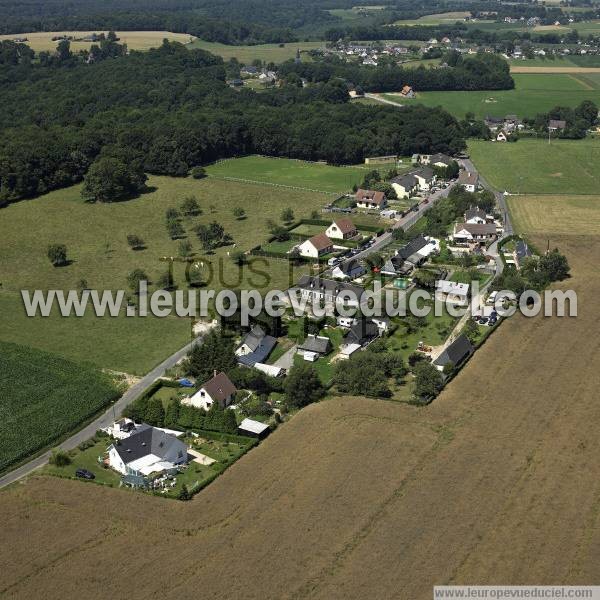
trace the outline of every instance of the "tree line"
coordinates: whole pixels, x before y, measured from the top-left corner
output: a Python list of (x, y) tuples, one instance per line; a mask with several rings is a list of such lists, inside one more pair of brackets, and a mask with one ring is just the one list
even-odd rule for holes
[(88, 64), (74, 59), (70, 50), (55, 62), (44, 64), (23, 60), (16, 64), (4, 64), (0, 69), (5, 75), (0, 97), (0, 203), (37, 195), (79, 182), (97, 160), (104, 159), (92, 169), (88, 190), (97, 190), (109, 158), (121, 173), (115, 199), (121, 198), (121, 191), (137, 190), (143, 182), (143, 172), (185, 177), (193, 167), (223, 158), (252, 153), (312, 160), (324, 160), (334, 164), (356, 164), (369, 155), (410, 154), (417, 152), (458, 152), (466, 146), (457, 120), (440, 108), (408, 107), (400, 111), (392, 107), (349, 104), (346, 84), (336, 79), (302, 88), (292, 84), (260, 93), (228, 87), (223, 59), (201, 50), (188, 50), (183, 44), (165, 41), (161, 47), (144, 53), (137, 52)]

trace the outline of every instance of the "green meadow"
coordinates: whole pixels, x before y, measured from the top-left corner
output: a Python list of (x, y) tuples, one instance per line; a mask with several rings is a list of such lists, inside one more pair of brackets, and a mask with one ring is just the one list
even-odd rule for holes
[(441, 106), (457, 117), (462, 118), (469, 112), (474, 113), (476, 117), (481, 119), (488, 115), (493, 116), (504, 116), (508, 114), (516, 114), (520, 117), (532, 117), (541, 112), (546, 112), (556, 106), (575, 106), (585, 100), (591, 100), (600, 105), (600, 78), (597, 73), (562, 74), (513, 74), (515, 85), (514, 90), (475, 91), (417, 92), (416, 99), (406, 99), (394, 94), (384, 94), (384, 98), (406, 105), (413, 103), (420, 103), (430, 106)]
[(486, 180), (498, 189), (520, 194), (567, 194), (571, 195), (584, 194), (597, 194), (600, 187), (600, 139), (574, 140), (551, 140), (550, 145), (547, 140), (537, 139), (521, 139), (515, 143), (499, 143), (471, 140), (468, 147), (472, 160)]
[[(254, 59), (258, 59), (268, 63), (269, 62), (280, 63), (295, 57), (298, 49), (303, 53), (322, 47), (326, 44), (322, 41), (310, 42), (297, 42), (281, 44), (270, 44), (248, 45), (235, 46), (196, 39), (186, 46), (191, 49), (198, 48), (222, 57), (226, 61), (232, 58), (236, 58), (240, 62), (244, 64), (250, 64)], [(302, 60), (308, 60), (309, 58), (307, 54), (302, 54)]]

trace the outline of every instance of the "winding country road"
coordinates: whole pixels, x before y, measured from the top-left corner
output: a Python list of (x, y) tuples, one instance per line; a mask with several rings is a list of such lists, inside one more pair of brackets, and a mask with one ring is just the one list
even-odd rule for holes
[[(201, 335), (166, 359), (132, 386), (100, 416), (57, 446), (62, 450), (68, 451), (74, 449), (81, 443), (91, 438), (99, 430), (112, 424), (117, 416), (155, 381), (184, 357), (192, 347), (201, 343), (203, 339)], [(47, 464), (50, 457), (51, 451), (49, 450), (30, 461), (0, 477), (0, 488), (11, 484), (28, 475)]]

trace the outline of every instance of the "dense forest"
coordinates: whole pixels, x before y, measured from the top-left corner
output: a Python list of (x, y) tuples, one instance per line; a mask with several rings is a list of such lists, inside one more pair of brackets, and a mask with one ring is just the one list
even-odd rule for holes
[(138, 52), (107, 59), (87, 64), (71, 54), (66, 41), (46, 63), (31, 61), (30, 51), (23, 45), (6, 42), (0, 46), (0, 81), (0, 199), (3, 203), (35, 195), (80, 181), (90, 166), (101, 157), (112, 157), (122, 162), (139, 164), (146, 172), (179, 176), (187, 175), (191, 167), (225, 157), (253, 153), (328, 161), (335, 164), (362, 162), (364, 156), (396, 153), (405, 155), (417, 152), (458, 152), (466, 146), (458, 122), (445, 111), (418, 106), (402, 109), (349, 104), (346, 83), (335, 78), (303, 88), (293, 83), (259, 93), (248, 90), (232, 90), (226, 83), (226, 68), (221, 58), (200, 50), (189, 50), (181, 44), (165, 42), (160, 48), (144, 53)]
[(409, 84), (420, 91), (443, 90), (479, 90), (512, 89), (515, 83), (510, 75), (508, 63), (499, 56), (491, 54), (480, 54), (473, 56), (463, 56), (456, 52), (449, 52), (444, 55), (446, 68), (404, 68), (393, 63), (383, 64), (375, 68), (347, 62), (336, 57), (299, 64), (289, 61), (281, 65), (279, 72), (285, 77), (293, 73), (312, 82), (323, 82), (338, 77), (350, 82), (367, 92), (374, 91), (381, 92), (398, 90)]

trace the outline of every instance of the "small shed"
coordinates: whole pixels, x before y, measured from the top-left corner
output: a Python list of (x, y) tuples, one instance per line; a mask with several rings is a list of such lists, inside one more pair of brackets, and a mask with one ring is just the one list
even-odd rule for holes
[(253, 420), (254, 419), (245, 418), (238, 427), (239, 434), (260, 439), (262, 439), (268, 435), (270, 431), (270, 429), (268, 425), (259, 421)]

